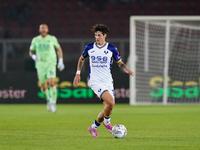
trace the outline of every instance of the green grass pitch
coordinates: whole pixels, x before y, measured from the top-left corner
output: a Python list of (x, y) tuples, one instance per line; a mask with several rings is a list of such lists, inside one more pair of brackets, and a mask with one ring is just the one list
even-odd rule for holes
[(111, 119), (111, 123), (114, 125), (119, 123), (125, 125), (127, 129), (127, 136), (123, 139), (115, 139), (106, 129), (102, 124), (98, 129), (98, 138), (92, 138), (91, 134), (87, 131), (88, 126), (90, 126), (99, 113), (103, 108), (103, 105), (97, 104), (93, 104), (89, 105), (83, 104), (76, 105), (72, 104), (57, 105), (58, 112), (54, 114), (54, 113), (46, 111), (46, 105), (0, 105), (0, 150), (105, 150), (167, 150), (171, 149), (178, 150), (200, 150), (200, 105), (163, 106), (130, 106), (127, 104), (117, 104), (115, 105)]

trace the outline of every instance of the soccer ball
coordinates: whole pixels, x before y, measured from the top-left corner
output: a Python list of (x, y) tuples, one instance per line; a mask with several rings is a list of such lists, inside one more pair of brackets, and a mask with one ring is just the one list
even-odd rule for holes
[(113, 126), (112, 131), (112, 135), (116, 138), (124, 138), (126, 136), (127, 132), (127, 130), (125, 126), (121, 124), (116, 124), (118, 125)]

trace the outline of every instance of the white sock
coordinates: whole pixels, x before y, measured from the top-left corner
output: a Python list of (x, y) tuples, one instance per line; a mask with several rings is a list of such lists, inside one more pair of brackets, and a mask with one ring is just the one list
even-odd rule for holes
[(110, 123), (110, 116), (108, 117), (104, 116), (104, 124), (107, 125)]
[(92, 125), (92, 129), (96, 129), (102, 124), (99, 123), (95, 120)]

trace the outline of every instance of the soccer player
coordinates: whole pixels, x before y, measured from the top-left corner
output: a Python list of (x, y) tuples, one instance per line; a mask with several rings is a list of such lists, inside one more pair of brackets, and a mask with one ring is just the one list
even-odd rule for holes
[(103, 111), (100, 112), (97, 118), (93, 123), (92, 125), (88, 127), (88, 131), (92, 134), (93, 137), (98, 137), (97, 134), (97, 129), (101, 124), (102, 123), (107, 129), (111, 134), (112, 130), (112, 126), (110, 122), (110, 118), (115, 103), (114, 96), (113, 81), (111, 73), (111, 68), (113, 59), (114, 59), (120, 68), (128, 74), (132, 76), (134, 75), (132, 71), (128, 70), (124, 63), (123, 62), (119, 53), (117, 49), (114, 45), (110, 44), (107, 42), (105, 40), (109, 31), (109, 28), (105, 25), (101, 24), (97, 24), (92, 27), (92, 31), (93, 31), (95, 36), (96, 42), (88, 44), (86, 46), (78, 62), (77, 71), (73, 82), (74, 86), (77, 86), (81, 79), (80, 74), (86, 57), (89, 57), (89, 78), (88, 85), (100, 99), (103, 103), (104, 107)]
[[(50, 111), (50, 110), (55, 113), (57, 111), (56, 107), (57, 97), (57, 90), (55, 84), (56, 70), (57, 58), (56, 54), (55, 49), (57, 50), (58, 58), (59, 58), (57, 67), (61, 72), (64, 68), (63, 57), (63, 53), (61, 48), (55, 36), (49, 35), (48, 32), (48, 26), (45, 24), (40, 24), (39, 29), (40, 35), (37, 36), (33, 38), (31, 44), (29, 54), (35, 62), (35, 66), (37, 70), (38, 79), (41, 84), (41, 90), (44, 95), (47, 102), (47, 110)], [(48, 86), (47, 82), (49, 83), (50, 91), (50, 95), (49, 97), (48, 90)]]

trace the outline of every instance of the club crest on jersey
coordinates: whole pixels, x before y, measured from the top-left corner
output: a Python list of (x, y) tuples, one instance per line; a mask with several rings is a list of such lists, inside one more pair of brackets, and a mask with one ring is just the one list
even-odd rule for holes
[(105, 50), (104, 53), (107, 54), (108, 54), (108, 51)]

